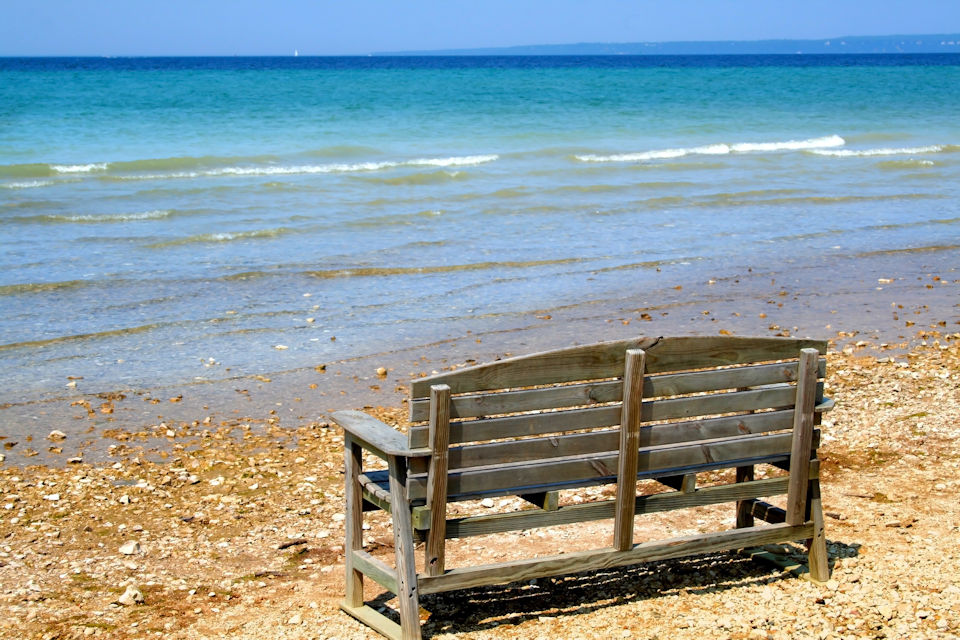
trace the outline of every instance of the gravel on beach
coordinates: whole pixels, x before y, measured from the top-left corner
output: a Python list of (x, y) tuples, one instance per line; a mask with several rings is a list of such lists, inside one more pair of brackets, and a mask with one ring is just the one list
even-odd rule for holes
[[(110, 456), (93, 464), (78, 456), (62, 466), (14, 466), (9, 459), (0, 466), (0, 638), (372, 638), (378, 636), (337, 609), (343, 590), (342, 434), (322, 418), (293, 429), (279, 426), (273, 418), (225, 420), (199, 415), (193, 421), (158, 424), (138, 432), (111, 431)], [(421, 603), (429, 612), (424, 635), (440, 638), (817, 638), (960, 638), (960, 335), (927, 330), (906, 351), (850, 341), (828, 355), (828, 393), (837, 403), (822, 425), (822, 481), (833, 578), (823, 586), (781, 570), (734, 554), (719, 554), (427, 597)], [(609, 537), (609, 522), (450, 542), (449, 558), (497, 561), (523, 546), (524, 553), (547, 554)], [(680, 532), (728, 522), (732, 514), (709, 510), (704, 516), (683, 512), (656, 523)], [(393, 544), (387, 519), (373, 516), (364, 534), (371, 552), (389, 555)], [(69, 449), (71, 434), (46, 432), (20, 447)], [(372, 409), (387, 421), (402, 424), (403, 406)], [(367, 598), (376, 599), (379, 592), (370, 584)], [(492, 508), (512, 508), (507, 500)]]

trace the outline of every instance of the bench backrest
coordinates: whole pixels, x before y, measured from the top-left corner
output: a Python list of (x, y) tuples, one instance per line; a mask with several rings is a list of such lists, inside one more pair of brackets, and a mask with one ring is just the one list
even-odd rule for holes
[[(661, 477), (744, 464), (785, 461), (790, 457), (800, 351), (808, 348), (825, 354), (826, 341), (786, 338), (670, 337), (621, 340), (512, 358), (416, 380), (411, 384), (409, 442), (412, 447), (434, 447), (436, 457), (412, 461), (408, 481), (410, 499), (422, 504), (430, 492), (430, 471), (447, 475), (443, 485), (448, 501), (604, 484), (616, 481), (623, 410), (626, 351), (641, 348), (644, 354), (637, 477)], [(821, 356), (815, 377), (823, 379), (826, 364)], [(813, 405), (822, 400), (822, 384), (817, 383)]]

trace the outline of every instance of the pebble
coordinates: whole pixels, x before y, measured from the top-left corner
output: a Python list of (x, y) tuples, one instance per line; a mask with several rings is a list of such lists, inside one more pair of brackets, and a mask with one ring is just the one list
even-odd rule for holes
[(47, 437), (49, 440), (56, 441), (60, 441), (66, 439), (67, 435), (63, 432), (59, 430), (52, 430)]
[(117, 602), (122, 605), (127, 606), (131, 606), (137, 604), (143, 604), (145, 600), (141, 591), (135, 585), (128, 585), (124, 593), (120, 597)]
[(495, 505), (494, 501), (490, 498), (486, 498), (482, 500), (481, 501), (481, 506), (485, 508), (493, 508)]
[(123, 544), (119, 549), (119, 553), (126, 555), (133, 555), (141, 553), (141, 548), (139, 542), (131, 540)]
[[(0, 589), (10, 604), (0, 603), (0, 630), (7, 619), (26, 628), (18, 637), (39, 638), (53, 627), (64, 637), (134, 636), (131, 614), (145, 637), (151, 628), (168, 637), (188, 637), (203, 625), (209, 636), (260, 638), (297, 637), (319, 624), (318, 639), (373, 636), (321, 597), (310, 612), (296, 574), (251, 574), (251, 561), (266, 569), (285, 559), (270, 543), (303, 537), (316, 555), (301, 560), (323, 588), (342, 589), (342, 481), (335, 474), (342, 466), (342, 438), (333, 427), (316, 424), (296, 446), (267, 448), (253, 438), (240, 454), (214, 431), (206, 442), (223, 445), (218, 449), (178, 450), (160, 467), (145, 455), (63, 470), (18, 472), (0, 467), (0, 517), (9, 535), (0, 540)], [(830, 356), (830, 371), (847, 368), (851, 382), (834, 395), (841, 401), (824, 433), (836, 436), (829, 445), (842, 454), (848, 438), (857, 452), (874, 441), (899, 452), (886, 468), (843, 471), (843, 465), (824, 487), (833, 579), (828, 588), (774, 573), (748, 562), (747, 579), (724, 558), (690, 568), (670, 562), (623, 570), (625, 578), (607, 592), (607, 578), (570, 581), (577, 604), (565, 598), (561, 581), (538, 580), (550, 597), (516, 615), (520, 623), (477, 632), (490, 640), (578, 637), (635, 637), (689, 640), (717, 637), (813, 640), (817, 638), (864, 640), (881, 635), (904, 638), (955, 637), (960, 586), (951, 582), (948, 563), (957, 558), (957, 503), (942, 493), (956, 488), (956, 423), (931, 412), (926, 403), (956, 403), (956, 387), (916, 400), (904, 381), (895, 407), (871, 403), (883, 376), (866, 378), (839, 354)], [(531, 542), (538, 553), (566, 549), (567, 531), (542, 537), (529, 532), (504, 535), (488, 552), (491, 561), (509, 561), (517, 543)], [(927, 410), (926, 428), (945, 439), (929, 438), (922, 458), (910, 432), (883, 434), (882, 421)], [(217, 500), (201, 505), (203, 494), (257, 486), (264, 490), (242, 505)], [(365, 542), (389, 545), (390, 523), (369, 517)], [(466, 608), (456, 604), (433, 612), (437, 626), (450, 624), (451, 636), (462, 630), (455, 620)], [(509, 501), (495, 498), (463, 505), (465, 516), (511, 508)], [(929, 496), (945, 516), (912, 521), (913, 504)], [(151, 595), (149, 606), (112, 604), (129, 585)], [(143, 537), (150, 554), (117, 556), (118, 544)], [(569, 539), (607, 536), (606, 523), (578, 526)], [(68, 633), (56, 626), (65, 606), (82, 617)], [(184, 616), (167, 615), (164, 604), (179, 597)], [(56, 590), (71, 593), (70, 600), (45, 600), (59, 576)], [(585, 490), (570, 501), (601, 499), (603, 494)], [(593, 608), (572, 615), (561, 611), (584, 603)], [(209, 487), (208, 479), (226, 477), (222, 487)], [(301, 518), (304, 499), (316, 515)], [(60, 492), (60, 502), (41, 499), (52, 491)], [(221, 532), (231, 532), (229, 547), (223, 547)], [(464, 543), (452, 542), (465, 555), (472, 551)], [(273, 482), (295, 489), (273, 492)], [(182, 487), (195, 472), (198, 485)], [(595, 588), (580, 601), (577, 590)], [(187, 555), (197, 563), (175, 563)], [(249, 577), (221, 582), (225, 575)], [(330, 470), (318, 474), (316, 461)], [(176, 511), (159, 511), (172, 503)], [(860, 420), (861, 407), (871, 408)], [(304, 456), (311, 464), (295, 463)]]

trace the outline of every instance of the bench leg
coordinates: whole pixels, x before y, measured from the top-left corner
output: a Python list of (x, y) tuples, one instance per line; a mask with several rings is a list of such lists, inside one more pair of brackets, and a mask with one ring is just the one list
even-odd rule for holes
[(410, 506), (407, 491), (407, 465), (405, 459), (397, 456), (390, 456), (388, 461), (396, 562), (398, 611), (400, 615), (402, 640), (420, 640), (418, 582), (416, 570)]
[(362, 549), (362, 492), (357, 480), (361, 470), (362, 453), (359, 445), (355, 443), (348, 436), (345, 440), (345, 566), (346, 573), (345, 580), (345, 605), (351, 607), (359, 607), (363, 605), (363, 574), (354, 568), (352, 551)]
[[(737, 502), (736, 507), (736, 528), (746, 528), (754, 526), (755, 522), (752, 513), (752, 507), (754, 500), (742, 500)], [(754, 465), (750, 465), (736, 468), (736, 483), (753, 481), (755, 477), (754, 469)]]
[(830, 579), (830, 574), (826, 544), (824, 522), (821, 501), (819, 479), (812, 479), (808, 488), (810, 515), (814, 524), (814, 536), (807, 541), (808, 555), (808, 563), (811, 579), (820, 582), (825, 582)]

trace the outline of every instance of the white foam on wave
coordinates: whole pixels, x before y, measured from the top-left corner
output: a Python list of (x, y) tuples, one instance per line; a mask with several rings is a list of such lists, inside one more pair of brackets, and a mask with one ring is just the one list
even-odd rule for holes
[(863, 149), (846, 149), (836, 150), (814, 149), (810, 150), (813, 154), (838, 157), (864, 157), (937, 153), (944, 151), (945, 145), (928, 145), (928, 146), (904, 148), (885, 148)]
[(732, 152), (762, 152), (819, 149), (843, 146), (846, 141), (839, 135), (828, 136), (804, 140), (794, 140), (779, 142), (739, 143), (731, 145)]
[(722, 143), (686, 148), (674, 148), (633, 153), (606, 155), (575, 155), (576, 159), (583, 162), (637, 162), (678, 158), (687, 156), (704, 155), (724, 155), (733, 153), (769, 152), (782, 151), (820, 149), (845, 145), (844, 139), (836, 134), (812, 139), (769, 142), (749, 142), (729, 144)]
[(53, 219), (66, 222), (95, 223), (104, 222), (121, 222), (159, 219), (166, 218), (171, 214), (171, 210), (154, 210), (145, 212), (124, 214), (96, 214), (64, 216), (66, 215), (52, 216)]
[(55, 184), (54, 181), (46, 180), (31, 180), (29, 181), (25, 181), (0, 184), (0, 187), (10, 189), (23, 189), (38, 188), (48, 186)]
[(601, 156), (592, 154), (575, 156), (576, 159), (585, 162), (637, 162), (651, 160), (670, 159), (693, 155), (722, 155), (729, 154), (731, 150), (730, 146), (725, 144), (715, 144), (697, 147), (654, 150), (652, 151)]
[(205, 171), (194, 175), (213, 176), (235, 175), (244, 176), (256, 176), (318, 174), (344, 172), (374, 171), (399, 166), (398, 162), (367, 162), (365, 163), (317, 165), (251, 167), (227, 167)]
[(441, 167), (464, 166), (473, 166), (488, 163), (498, 160), (499, 156), (495, 154), (486, 154), (488, 155), (458, 156), (445, 158), (423, 159), (412, 160), (402, 163), (407, 166), (434, 166)]
[(51, 169), (59, 173), (89, 173), (97, 171), (105, 171), (108, 167), (108, 163), (91, 163), (87, 164), (63, 165), (51, 165)]
[(228, 176), (269, 176), (364, 172), (370, 172), (401, 167), (429, 166), (436, 167), (449, 167), (472, 166), (495, 161), (500, 158), (495, 153), (486, 155), (457, 156), (441, 158), (424, 158), (402, 161), (361, 162), (357, 163), (336, 163), (316, 165), (264, 166), (236, 166), (216, 168), (202, 171), (179, 172), (162, 174), (142, 174), (117, 177), (124, 180), (149, 180)]

